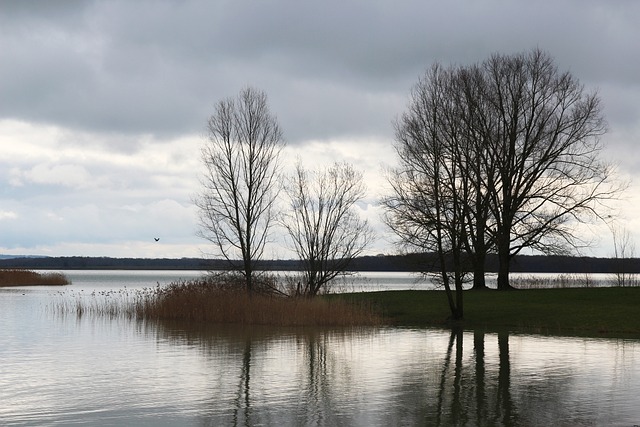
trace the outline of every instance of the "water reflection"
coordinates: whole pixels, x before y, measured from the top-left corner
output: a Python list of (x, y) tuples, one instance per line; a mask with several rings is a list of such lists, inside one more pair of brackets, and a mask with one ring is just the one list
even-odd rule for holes
[[(196, 346), (204, 357), (212, 385), (212, 397), (201, 410), (203, 425), (385, 425), (545, 425), (562, 423), (570, 425), (628, 423), (632, 426), (640, 413), (635, 407), (633, 395), (629, 394), (615, 402), (621, 411), (598, 411), (605, 404), (593, 387), (593, 380), (615, 387), (620, 378), (610, 378), (604, 365), (599, 377), (582, 379), (576, 383), (586, 366), (575, 366), (576, 355), (567, 354), (554, 365), (539, 366), (517, 363), (524, 348), (553, 352), (554, 338), (511, 335), (507, 332), (487, 334), (483, 332), (404, 330), (370, 330), (353, 332), (240, 329), (235, 330), (208, 328), (187, 331), (177, 325), (165, 325), (156, 332), (176, 345)], [(637, 393), (640, 387), (637, 368), (625, 373), (633, 378), (628, 388), (615, 393)], [(510, 347), (513, 339), (517, 345), (515, 351)], [(597, 364), (599, 360), (589, 360), (588, 364)], [(638, 343), (632, 343), (635, 355)], [(632, 366), (625, 360), (625, 370)], [(512, 366), (516, 357), (516, 369)]]
[[(397, 392), (399, 399), (405, 402), (398, 410), (403, 412), (391, 414), (388, 420), (401, 419), (403, 423), (415, 425), (521, 425), (520, 418), (511, 394), (511, 383), (509, 347), (509, 334), (503, 333), (489, 335), (490, 340), (498, 349), (498, 366), (485, 362), (485, 342), (488, 336), (481, 331), (466, 335), (461, 329), (455, 329), (450, 331), (444, 355), (440, 363), (424, 366), (421, 372), (409, 371), (404, 374), (405, 379)], [(465, 338), (472, 338), (472, 355), (468, 358), (465, 350)]]
[(342, 330), (217, 326), (147, 322), (90, 316), (52, 316), (41, 311), (49, 299), (34, 294), (6, 293), (0, 300), (0, 402), (0, 425), (180, 425), (184, 426), (251, 425), (369, 426), (374, 425), (640, 425), (640, 410), (636, 402), (640, 392), (640, 342), (636, 340), (565, 338), (476, 331), (387, 328)]
[(282, 328), (223, 326), (202, 326), (195, 328), (175, 323), (165, 323), (160, 326), (147, 324), (146, 334), (154, 334), (157, 342), (187, 348), (201, 355), (211, 394), (198, 411), (202, 416), (200, 425), (361, 425), (361, 420), (368, 418), (358, 415), (359, 403), (364, 396), (365, 389), (357, 385), (357, 381), (350, 369), (352, 361), (345, 352), (352, 353), (349, 342), (355, 335), (361, 340), (374, 337), (380, 331), (372, 329), (355, 331)]
[[(558, 377), (549, 376), (541, 381), (529, 376), (517, 376), (513, 383), (509, 332), (488, 335), (481, 331), (466, 334), (458, 328), (450, 332), (444, 356), (440, 364), (425, 365), (419, 379), (415, 379), (416, 371), (406, 372), (404, 386), (400, 386), (399, 399), (405, 402), (400, 413), (395, 413), (387, 420), (401, 419), (403, 423), (415, 425), (502, 425), (506, 426), (527, 425), (557, 425), (560, 420), (575, 425), (592, 423), (594, 419), (582, 419), (558, 406), (570, 385), (570, 372), (556, 372)], [(466, 346), (472, 347), (470, 353)]]

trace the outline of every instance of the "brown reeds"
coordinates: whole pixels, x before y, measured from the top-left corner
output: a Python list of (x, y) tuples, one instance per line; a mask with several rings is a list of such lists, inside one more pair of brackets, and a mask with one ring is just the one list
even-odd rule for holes
[(234, 287), (227, 279), (219, 277), (176, 282), (151, 289), (136, 291), (133, 299), (129, 297), (117, 301), (108, 299), (92, 300), (79, 299), (75, 305), (61, 305), (59, 310), (68, 313), (73, 310), (79, 316), (91, 313), (113, 317), (120, 316), (142, 320), (202, 322), (213, 324), (264, 325), (281, 326), (366, 326), (382, 324), (382, 319), (372, 307), (362, 302), (358, 304), (337, 298), (308, 297), (289, 297), (277, 292), (256, 292), (249, 294), (236, 284)]
[(57, 272), (37, 272), (32, 270), (20, 269), (0, 269), (0, 286), (59, 286), (68, 285), (72, 282), (63, 273)]

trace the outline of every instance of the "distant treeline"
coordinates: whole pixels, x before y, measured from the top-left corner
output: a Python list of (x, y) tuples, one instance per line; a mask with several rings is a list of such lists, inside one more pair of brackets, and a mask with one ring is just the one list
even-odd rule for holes
[[(73, 256), (75, 257), (32, 257), (0, 259), (0, 268), (18, 268), (64, 270), (89, 269), (157, 270), (223, 270), (227, 268), (226, 261), (201, 258), (132, 258), (86, 257)], [(591, 273), (615, 273), (619, 272), (640, 273), (640, 258), (625, 259), (625, 260), (606, 258), (555, 256), (523, 256), (515, 256), (511, 272)], [(351, 271), (421, 271), (430, 270), (429, 266), (435, 265), (434, 254), (411, 254), (407, 255), (365, 256), (354, 259), (350, 267)], [(300, 270), (300, 262), (296, 260), (268, 260), (259, 263), (258, 269), (269, 270)], [(486, 272), (496, 272), (498, 267), (497, 256), (488, 255)]]

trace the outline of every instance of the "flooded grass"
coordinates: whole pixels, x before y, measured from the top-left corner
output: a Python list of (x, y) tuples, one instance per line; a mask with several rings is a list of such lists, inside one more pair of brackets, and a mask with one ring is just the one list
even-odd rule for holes
[(79, 317), (86, 315), (96, 315), (110, 317), (123, 317), (141, 320), (204, 322), (214, 324), (266, 325), (279, 326), (365, 326), (382, 324), (382, 319), (367, 302), (352, 302), (321, 297), (309, 298), (284, 296), (279, 293), (256, 292), (250, 295), (236, 286), (230, 287), (228, 283), (218, 283), (209, 278), (194, 280), (174, 282), (166, 286), (129, 291), (95, 293), (88, 295), (77, 294), (75, 299), (66, 298), (55, 304), (54, 311), (61, 314), (74, 314)]
[(0, 269), (0, 286), (61, 286), (68, 285), (72, 282), (63, 273), (57, 272), (47, 272), (43, 273), (24, 269)]

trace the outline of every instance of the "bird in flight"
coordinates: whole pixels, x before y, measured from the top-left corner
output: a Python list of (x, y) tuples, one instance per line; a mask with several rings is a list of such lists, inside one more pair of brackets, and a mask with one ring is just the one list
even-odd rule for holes
[(155, 237), (154, 239), (157, 243), (160, 239), (158, 237)]

